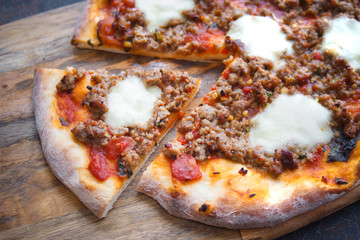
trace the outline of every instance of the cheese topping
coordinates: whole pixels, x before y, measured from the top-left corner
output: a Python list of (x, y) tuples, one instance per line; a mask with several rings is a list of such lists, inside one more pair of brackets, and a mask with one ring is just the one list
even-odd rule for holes
[(192, 9), (195, 5), (193, 0), (158, 0), (154, 1), (146, 0), (136, 0), (135, 2), (136, 8), (143, 12), (148, 23), (147, 27), (149, 31), (153, 31), (157, 28), (164, 26), (172, 19), (181, 19), (182, 17), (181, 13), (185, 10)]
[(301, 94), (297, 94), (293, 95), (281, 95), (265, 108), (266, 109), (251, 120), (252, 126), (249, 133), (251, 147), (260, 146), (269, 153), (273, 153), (275, 149), (281, 149), (290, 146), (295, 146), (304, 147), (307, 151), (316, 144), (323, 143), (329, 143), (333, 136), (333, 133), (329, 125), (331, 115), (330, 111), (312, 99)]
[(230, 29), (227, 34), (232, 40), (238, 39), (245, 44), (245, 49), (250, 56), (258, 56), (274, 61), (274, 66), (278, 66), (281, 64), (280, 59), (280, 54), (284, 52), (291, 54), (293, 53), (292, 42), (286, 40), (286, 35), (282, 31), (278, 23), (274, 20), (268, 17), (246, 15), (232, 22), (230, 26)]
[(342, 16), (331, 21), (329, 29), (327, 29), (324, 35), (322, 50), (323, 50), (342, 57), (349, 62), (352, 67), (356, 69), (360, 69), (360, 44), (359, 46), (360, 38), (360, 22), (349, 18)]
[(129, 76), (112, 87), (108, 95), (108, 112), (105, 113), (105, 120), (111, 127), (116, 128), (130, 126), (134, 126), (138, 124), (143, 125), (150, 119), (153, 113), (156, 99), (161, 98), (161, 89), (156, 86), (147, 88), (139, 78), (135, 76)]

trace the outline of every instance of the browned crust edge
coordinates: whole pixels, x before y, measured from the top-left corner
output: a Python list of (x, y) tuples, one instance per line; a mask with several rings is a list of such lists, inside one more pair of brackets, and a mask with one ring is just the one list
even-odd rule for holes
[[(95, 191), (91, 191), (83, 184), (79, 180), (79, 173), (72, 160), (79, 155), (74, 153), (71, 145), (78, 145), (73, 141), (70, 143), (64, 143), (60, 137), (62, 131), (49, 124), (52, 122), (51, 111), (51, 106), (54, 96), (56, 83), (64, 76), (64, 71), (56, 69), (40, 69), (34, 70), (34, 80), (33, 97), (36, 127), (39, 134), (44, 155), (51, 169), (56, 177), (77, 196), (80, 201), (99, 218), (105, 217), (108, 211), (111, 210), (113, 205), (119, 196), (136, 175), (143, 166), (150, 155), (151, 155), (155, 148), (145, 157), (141, 161), (142, 163), (134, 170), (134, 174), (130, 177), (116, 193), (104, 192), (100, 190)], [(191, 98), (183, 105), (183, 110), (199, 90), (197, 88), (191, 96)], [(168, 132), (164, 131), (161, 138)], [(198, 87), (200, 83), (200, 80), (198, 80)], [(172, 128), (170, 126), (168, 130)]]
[[(86, 4), (84, 9), (83, 10), (80, 14), (76, 23), (76, 26), (74, 34), (72, 37), (71, 42), (72, 45), (77, 46), (78, 43), (83, 42), (82, 38), (83, 39), (85, 31), (88, 30), (90, 21), (90, 17), (92, 9), (92, 6), (98, 6), (98, 4), (96, 4), (100, 1), (90, 0), (86, 0)], [(87, 43), (86, 41), (85, 44), (90, 48), (91, 48)]]
[[(203, 223), (214, 226), (232, 229), (243, 229), (256, 228), (271, 227), (284, 222), (294, 217), (308, 212), (324, 204), (334, 200), (343, 195), (346, 192), (336, 193), (331, 193), (317, 187), (304, 190), (298, 189), (297, 193), (288, 199), (276, 205), (270, 205), (263, 202), (254, 202), (253, 207), (242, 208), (240, 204), (221, 200), (214, 204), (216, 209), (212, 214), (203, 214), (199, 212), (198, 205), (192, 195), (176, 194), (171, 194), (168, 190), (164, 188), (162, 184), (153, 177), (149, 171), (145, 171), (138, 184), (137, 190), (153, 198), (170, 214), (179, 217)], [(359, 185), (359, 182), (353, 187), (354, 188)]]
[(68, 188), (76, 195), (81, 202), (91, 210), (94, 214), (100, 218), (104, 217), (111, 207), (108, 205), (113, 201), (106, 199), (99, 191), (91, 191), (84, 185), (80, 183), (78, 170), (71, 159), (78, 157), (72, 152), (71, 148), (66, 148), (69, 144), (61, 141), (61, 131), (50, 124), (52, 123), (51, 110), (51, 105), (54, 98), (55, 90), (53, 80), (49, 79), (50, 76), (59, 80), (64, 75), (64, 71), (53, 69), (36, 69), (35, 71), (33, 95), (35, 116), (37, 130), (41, 140), (42, 149), (46, 159), (55, 176)]

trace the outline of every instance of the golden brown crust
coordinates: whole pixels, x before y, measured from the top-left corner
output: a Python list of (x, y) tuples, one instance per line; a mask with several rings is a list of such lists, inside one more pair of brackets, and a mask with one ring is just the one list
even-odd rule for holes
[[(101, 184), (93, 178), (84, 176), (88, 163), (87, 154), (84, 149), (75, 143), (69, 131), (61, 129), (54, 125), (54, 109), (52, 105), (54, 100), (56, 85), (64, 75), (64, 71), (53, 69), (36, 69), (35, 73), (33, 99), (34, 99), (35, 115), (37, 129), (40, 137), (43, 151), (49, 165), (56, 177), (76, 195), (94, 214), (100, 218), (104, 217), (111, 207), (117, 194), (116, 186), (106, 185)], [(73, 159), (77, 159), (76, 163)]]
[[(200, 180), (181, 182), (172, 177), (169, 159), (162, 153), (155, 159), (144, 173), (137, 186), (138, 191), (147, 194), (156, 200), (172, 215), (201, 222), (206, 224), (233, 229), (239, 229), (263, 227), (270, 227), (283, 222), (298, 215), (303, 214), (339, 197), (360, 184), (360, 141), (358, 141), (347, 162), (338, 162), (326, 163), (327, 155), (314, 165), (299, 166), (296, 170), (285, 171), (275, 179), (258, 168), (252, 167), (226, 159), (218, 158), (210, 159), (203, 162), (198, 162), (202, 175)], [(342, 185), (337, 184), (335, 178), (346, 179), (349, 183)], [(249, 171), (243, 175), (238, 172), (242, 168)], [(229, 59), (227, 64), (228, 68), (235, 59)], [(173, 142), (178, 141), (176, 136)], [(206, 207), (202, 208), (205, 203)]]
[[(238, 229), (262, 227), (270, 227), (316, 208), (343, 195), (346, 191), (358, 185), (358, 180), (346, 188), (327, 185), (320, 181), (307, 176), (295, 178), (290, 174), (286, 174), (275, 180), (267, 175), (260, 172), (256, 169), (252, 169), (238, 163), (223, 159), (218, 159), (201, 165), (202, 179), (194, 182), (182, 183), (172, 178), (168, 159), (161, 153), (143, 174), (137, 187), (139, 191), (153, 197), (172, 215), (197, 221), (211, 225), (233, 229)], [(350, 161), (358, 159), (360, 150), (359, 143), (352, 156)], [(244, 176), (236, 172), (242, 167), (246, 168), (249, 172)], [(200, 211), (202, 204), (206, 204), (206, 212)], [(211, 175), (215, 168), (221, 174)], [(302, 171), (297, 171), (293, 175), (299, 175)], [(354, 174), (358, 174), (356, 166)]]
[(94, 18), (97, 18), (98, 21), (102, 20), (105, 16), (100, 10), (102, 5), (105, 1), (86, 0), (86, 5), (84, 10), (81, 14), (78, 20), (74, 36), (72, 38), (71, 43), (75, 46), (82, 48), (93, 48), (87, 43), (89, 39), (94, 45), (98, 45), (99, 43), (97, 36), (97, 22), (93, 21)]
[[(36, 69), (35, 73), (33, 95), (37, 131), (40, 137), (43, 151), (49, 165), (56, 177), (78, 197), (94, 214), (100, 218), (105, 217), (107, 213), (112, 207), (115, 201), (141, 168), (152, 152), (148, 153), (144, 158), (140, 160), (141, 164), (134, 169), (134, 174), (124, 182), (120, 181), (115, 175), (102, 182), (93, 177), (87, 169), (89, 162), (88, 155), (85, 149), (77, 143), (75, 141), (69, 129), (56, 125), (57, 119), (56, 111), (54, 107), (54, 102), (56, 89), (56, 85), (64, 75), (65, 71), (54, 69)], [(166, 132), (176, 120), (170, 122), (166, 129), (162, 134), (162, 138)], [(184, 104), (183, 109), (190, 100), (197, 92), (193, 91), (192, 95), (188, 102)], [(200, 82), (199, 80), (196, 85), (199, 86)]]
[(142, 49), (132, 50), (128, 52), (126, 52), (121, 49), (115, 47), (107, 46), (104, 45), (91, 47), (87, 42), (81, 42), (78, 40), (72, 40), (72, 44), (77, 47), (82, 48), (88, 49), (92, 49), (108, 51), (117, 53), (130, 54), (146, 56), (152, 57), (165, 58), (195, 61), (206, 62), (220, 61), (228, 57), (227, 55), (212, 53), (193, 53), (189, 55), (183, 55), (177, 54), (170, 52), (159, 52)]

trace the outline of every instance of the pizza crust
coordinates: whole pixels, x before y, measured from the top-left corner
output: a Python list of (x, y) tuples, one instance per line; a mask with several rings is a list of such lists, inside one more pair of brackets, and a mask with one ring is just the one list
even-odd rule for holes
[[(159, 155), (143, 174), (137, 187), (138, 191), (146, 194), (158, 201), (160, 205), (172, 215), (204, 223), (210, 225), (232, 229), (239, 229), (269, 227), (276, 225), (296, 216), (312, 210), (339, 197), (349, 190), (359, 185), (359, 166), (358, 161), (360, 154), (360, 145), (358, 144), (349, 160), (353, 165), (353, 173), (356, 180), (345, 187), (336, 187), (327, 185), (320, 180), (309, 177), (306, 172), (285, 173), (277, 179), (273, 179), (268, 175), (261, 172), (254, 168), (249, 168), (244, 165), (224, 159), (219, 159), (200, 165), (203, 176), (199, 181), (184, 183), (172, 178), (168, 159), (163, 154)], [(242, 167), (249, 171), (244, 177), (236, 172)], [(203, 212), (199, 210), (203, 204), (207, 204), (207, 210)], [(214, 169), (221, 173), (212, 176)], [(305, 175), (294, 177), (293, 175), (303, 174)]]
[[(154, 149), (142, 159), (140, 159), (141, 164), (134, 169), (133, 174), (130, 178), (122, 182), (115, 175), (102, 182), (91, 175), (87, 168), (89, 163), (88, 154), (84, 147), (75, 142), (75, 140), (69, 130), (55, 124), (54, 118), (56, 118), (55, 111), (53, 104), (55, 97), (56, 85), (65, 75), (65, 71), (54, 69), (36, 69), (35, 72), (33, 95), (35, 113), (36, 125), (45, 157), (50, 167), (57, 178), (78, 197), (80, 201), (94, 213), (98, 218), (103, 218), (112, 207), (116, 200), (122, 192), (132, 180), (151, 154)], [(159, 139), (161, 139), (176, 121), (177, 117), (173, 117)], [(185, 109), (188, 103), (196, 94), (201, 80), (197, 80), (197, 91), (193, 91), (188, 101), (183, 105), (182, 110)]]
[[(107, 16), (101, 11), (103, 5), (105, 5), (105, 1), (86, 0), (86, 6), (77, 23), (76, 30), (74, 36), (72, 37), (71, 44), (79, 48), (100, 50), (113, 52), (127, 54), (139, 55), (152, 57), (181, 59), (193, 61), (205, 61), (203, 62), (221, 61), (229, 57), (231, 54), (215, 53), (210, 53), (206, 52), (200, 53), (194, 53), (187, 55), (182, 55), (171, 52), (163, 52), (150, 50), (142, 48), (132, 49), (128, 52), (127, 52), (120, 48), (115, 46), (109, 46), (104, 44), (99, 46), (100, 42), (97, 36), (97, 23), (101, 20)], [(88, 42), (89, 40), (93, 45), (92, 47)]]
[[(111, 208), (118, 195), (115, 185), (107, 184), (100, 184), (94, 179), (85, 179), (82, 175), (82, 170), (87, 168), (88, 162), (86, 151), (74, 141), (71, 135), (67, 130), (58, 128), (53, 122), (53, 103), (56, 85), (61, 79), (65, 75), (64, 71), (53, 69), (36, 69), (35, 73), (33, 98), (34, 102), (36, 125), (41, 141), (43, 151), (49, 165), (56, 177), (78, 197), (94, 214), (100, 218), (104, 217)], [(73, 161), (74, 158), (78, 161)]]

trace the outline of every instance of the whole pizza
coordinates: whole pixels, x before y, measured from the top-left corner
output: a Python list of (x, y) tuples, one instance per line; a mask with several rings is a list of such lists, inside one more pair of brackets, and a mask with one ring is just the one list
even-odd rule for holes
[(216, 226), (231, 228), (270, 227), (307, 212), (339, 197), (359, 184), (360, 172), (360, 149), (358, 145), (360, 125), (360, 7), (359, 1), (269, 0), (248, 1), (244, 0), (88, 0), (71, 42), (78, 47), (166, 58), (175, 58), (195, 61), (224, 60), (225, 68), (216, 83), (202, 99), (201, 104), (188, 114), (184, 115), (185, 108), (197, 91), (200, 82), (184, 73), (165, 69), (148, 70), (129, 69), (116, 75), (101, 70), (95, 71), (69, 67), (65, 70), (40, 69), (35, 72), (34, 98), (37, 126), (45, 155), (56, 176), (77, 195), (82, 202), (99, 217), (104, 217), (121, 192), (140, 168), (161, 138), (177, 119), (181, 118), (175, 139), (163, 145), (162, 152), (145, 171), (138, 185), (138, 190), (156, 199), (170, 214)]

